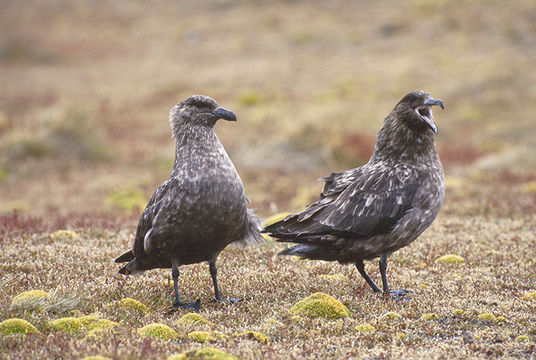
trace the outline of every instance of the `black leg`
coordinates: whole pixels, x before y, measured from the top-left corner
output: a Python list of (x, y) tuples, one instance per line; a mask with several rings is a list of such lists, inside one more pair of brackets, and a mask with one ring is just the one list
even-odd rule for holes
[(217, 269), (215, 261), (211, 261), (209, 264), (210, 273), (213, 281), (215, 296), (216, 301), (222, 301), (221, 294), (218, 284), (217, 275)]
[(387, 264), (387, 257), (385, 256), (381, 256), (379, 262), (379, 268), (381, 276), (384, 296), (390, 294), (389, 289), (389, 287), (386, 274)]
[(209, 266), (210, 272), (213, 282), (215, 294), (215, 302), (236, 303), (242, 301), (244, 300), (242, 299), (235, 299), (231, 298), (227, 300), (222, 300), (220, 289), (218, 284), (217, 275), (217, 269), (215, 261), (211, 261), (210, 263), (209, 261)]
[(364, 264), (362, 259), (358, 259), (357, 261), (356, 259), (355, 265), (357, 269), (361, 275), (372, 288), (374, 292), (381, 292), (380, 288), (375, 283), (366, 272), (365, 269)]
[(387, 255), (386, 257), (385, 255), (380, 257), (379, 266), (380, 271), (382, 280), (383, 290), (383, 295), (388, 298), (392, 296), (396, 299), (404, 299), (404, 296), (408, 294), (410, 292), (406, 290), (390, 290), (389, 287), (386, 274), (387, 264)]
[(177, 263), (173, 263), (172, 266), (172, 276), (174, 284), (175, 301), (172, 307), (174, 309), (181, 309), (179, 308), (191, 309), (195, 311), (199, 311), (200, 307), (200, 302), (199, 298), (196, 302), (190, 303), (182, 303), (179, 296), (178, 285), (178, 279), (180, 274)]

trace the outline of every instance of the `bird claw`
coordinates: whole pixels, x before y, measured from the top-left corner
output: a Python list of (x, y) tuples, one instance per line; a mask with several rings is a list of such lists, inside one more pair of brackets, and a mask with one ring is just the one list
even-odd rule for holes
[(244, 301), (244, 299), (242, 298), (231, 298), (227, 299), (223, 299), (217, 300), (219, 299), (213, 299), (212, 302), (214, 302), (226, 304), (233, 304)]
[(200, 299), (199, 299), (194, 302), (190, 303), (180, 303), (175, 302), (172, 306), (172, 310), (185, 309), (189, 309), (195, 311), (193, 312), (198, 312), (200, 309), (201, 303)]
[(412, 299), (410, 297), (406, 297), (406, 295), (410, 293), (412, 291), (402, 289), (400, 290), (392, 290), (390, 291), (390, 295), (388, 295), (385, 297), (391, 298), (395, 300), (408, 300)]

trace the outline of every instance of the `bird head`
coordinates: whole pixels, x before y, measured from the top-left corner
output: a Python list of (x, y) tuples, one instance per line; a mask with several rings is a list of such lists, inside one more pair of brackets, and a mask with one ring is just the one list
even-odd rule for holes
[(180, 128), (185, 125), (193, 125), (213, 127), (217, 120), (222, 119), (233, 121), (237, 120), (236, 115), (231, 111), (219, 107), (216, 101), (210, 97), (202, 95), (192, 95), (175, 105), (170, 111), (170, 116), (169, 120), (174, 134), (177, 134)]
[(405, 122), (409, 128), (415, 131), (424, 131), (431, 129), (436, 134), (438, 133), (438, 129), (435, 123), (432, 111), (432, 107), (436, 105), (444, 109), (443, 101), (432, 98), (429, 93), (422, 91), (413, 91), (404, 96), (395, 107), (394, 110)]

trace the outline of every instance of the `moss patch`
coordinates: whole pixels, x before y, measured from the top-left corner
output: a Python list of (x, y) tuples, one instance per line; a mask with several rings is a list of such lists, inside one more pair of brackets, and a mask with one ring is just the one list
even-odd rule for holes
[(342, 281), (348, 279), (348, 278), (346, 275), (339, 273), (335, 274), (324, 274), (317, 276), (321, 279), (326, 280), (332, 282)]
[(81, 360), (114, 360), (111, 358), (98, 355), (94, 356), (90, 356), (82, 358)]
[(386, 320), (384, 321), (393, 320), (398, 320), (402, 319), (402, 315), (396, 312), (388, 312), (380, 316), (380, 320)]
[(440, 257), (435, 260), (436, 263), (458, 264), (465, 262), (464, 258), (463, 258), (460, 256), (453, 254), (448, 254)]
[(238, 357), (224, 351), (210, 347), (207, 347), (202, 349), (176, 355), (170, 357), (166, 360), (238, 360)]
[(318, 292), (318, 293), (313, 294), (297, 303), (295, 306), (288, 311), (292, 315), (300, 315), (312, 318), (323, 317), (333, 319), (343, 318), (351, 315), (350, 310), (338, 300), (327, 294)]
[(188, 338), (197, 342), (203, 343), (209, 341), (213, 341), (217, 339), (209, 332), (203, 331), (195, 331), (194, 332), (190, 332), (187, 336)]
[(91, 330), (100, 329), (106, 329), (114, 327), (118, 325), (118, 323), (107, 319), (103, 319), (97, 318), (98, 317), (91, 315), (87, 315), (89, 316), (84, 316), (77, 319), (82, 323), (83, 327), (91, 331)]
[(527, 300), (536, 299), (536, 291), (529, 293), (521, 297), (522, 300)]
[(266, 344), (270, 341), (269, 337), (259, 332), (253, 331), (245, 331), (247, 332), (237, 333), (233, 334), (233, 336), (238, 337), (245, 338), (258, 341), (258, 342)]
[(479, 315), (478, 314), (478, 319), (486, 321), (498, 322), (499, 321), (495, 315), (491, 313), (483, 313)]
[(177, 323), (182, 324), (212, 324), (202, 316), (198, 314), (194, 313), (188, 313), (180, 318), (177, 322)]
[(53, 330), (72, 334), (76, 333), (83, 327), (82, 323), (78, 318), (70, 317), (65, 317), (67, 318), (62, 318), (51, 321), (48, 322), (48, 327)]
[(11, 304), (12, 307), (35, 309), (41, 308), (46, 302), (49, 295), (47, 292), (40, 290), (29, 290), (31, 291), (26, 291), (19, 294), (12, 299)]
[(27, 321), (23, 319), (15, 318), (11, 318), (13, 319), (8, 319), (0, 322), (0, 334), (6, 335), (17, 334), (25, 334), (23, 335), (34, 333), (40, 333), (32, 324)]
[(145, 326), (141, 328), (137, 331), (140, 336), (158, 338), (164, 340), (169, 340), (177, 338), (178, 334), (172, 329), (168, 326), (163, 324), (158, 323), (154, 323)]
[(423, 320), (427, 321), (434, 320), (438, 319), (440, 317), (435, 313), (425, 313), (421, 315), (420, 319)]
[(134, 310), (140, 313), (147, 313), (149, 310), (147, 306), (146, 306), (142, 303), (134, 299), (130, 298), (124, 298), (118, 302), (118, 306), (122, 308), (131, 309), (129, 310)]
[(363, 334), (368, 334), (368, 333), (372, 334), (375, 333), (376, 329), (375, 327), (367, 323), (363, 323), (365, 324), (356, 325), (355, 330)]
[(72, 240), (77, 239), (80, 237), (78, 233), (74, 231), (70, 230), (59, 230), (49, 235), (53, 240), (66, 239)]

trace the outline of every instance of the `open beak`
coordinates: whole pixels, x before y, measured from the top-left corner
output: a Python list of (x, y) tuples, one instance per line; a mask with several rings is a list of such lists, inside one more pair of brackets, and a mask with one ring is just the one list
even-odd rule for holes
[(416, 112), (421, 118), (432, 130), (436, 134), (438, 133), (438, 129), (436, 124), (435, 124), (433, 115), (432, 110), (432, 106), (440, 106), (444, 110), (444, 105), (442, 101), (438, 99), (430, 99), (420, 106), (415, 109)]
[(216, 116), (217, 119), (224, 119), (230, 121), (236, 121), (237, 119), (235, 114), (231, 111), (218, 107), (220, 108), (218, 108), (212, 112), (212, 115)]

